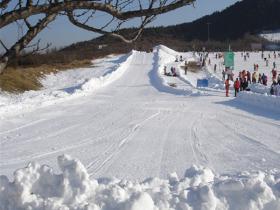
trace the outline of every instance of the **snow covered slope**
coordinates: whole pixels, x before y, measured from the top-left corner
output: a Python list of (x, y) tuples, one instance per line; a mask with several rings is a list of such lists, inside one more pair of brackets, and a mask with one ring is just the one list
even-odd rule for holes
[[(219, 83), (220, 74), (205, 70), (197, 75), (185, 76), (179, 72), (179, 78), (163, 77), (162, 70), (163, 65), (173, 65), (176, 54), (183, 55), (184, 59), (195, 59), (191, 53), (178, 53), (163, 46), (159, 46), (151, 53), (139, 52), (135, 51), (128, 55), (105, 58), (96, 62), (96, 66), (84, 71), (74, 70), (57, 75), (51, 75), (44, 80), (45, 89), (37, 92), (30, 92), (17, 96), (1, 94), (0, 117), (0, 138), (1, 142), (0, 157), (0, 174), (6, 175), (0, 178), (0, 198), (1, 208), (20, 209), (43, 209), (42, 205), (51, 209), (178, 209), (219, 209), (272, 209), (279, 207), (279, 174), (276, 169), (280, 169), (280, 132), (280, 111), (276, 106), (268, 109), (263, 106), (257, 106), (253, 103), (242, 103), (242, 98), (235, 99), (224, 97), (224, 91), (217, 88), (198, 90), (194, 85), (197, 78), (212, 77)], [(61, 175), (54, 175), (49, 167), (32, 164), (16, 173), (14, 183), (7, 181), (15, 170), (26, 165), (31, 161), (51, 166), (54, 172), (62, 171)], [(56, 166), (56, 157), (65, 154), (78, 158), (80, 162), (64, 155), (59, 158), (59, 167)], [(115, 177), (122, 180), (130, 180), (122, 182), (106, 178)], [(176, 172), (178, 179), (174, 174), (170, 176), (170, 172)], [(253, 66), (252, 62), (248, 60), (248, 66)], [(170, 79), (174, 87), (169, 86)], [(191, 167), (195, 164), (203, 167)], [(148, 180), (149, 177), (160, 177)], [(257, 173), (253, 171), (264, 171)]]
[(260, 36), (268, 40), (269, 41), (275, 42), (279, 42), (280, 40), (280, 30), (277, 31), (269, 33), (264, 33), (260, 34)]

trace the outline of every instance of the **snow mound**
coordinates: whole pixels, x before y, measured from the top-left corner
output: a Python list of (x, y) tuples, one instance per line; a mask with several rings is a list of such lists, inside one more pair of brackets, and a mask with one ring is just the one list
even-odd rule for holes
[(162, 51), (170, 55), (174, 56), (174, 58), (180, 54), (178, 52), (171, 49), (163, 45), (159, 45), (155, 47), (154, 46), (154, 51)]
[(103, 76), (97, 78), (93, 78), (91, 79), (81, 86), (81, 90), (77, 91), (80, 92), (85, 92), (83, 91), (90, 92), (96, 90), (109, 84), (115, 81), (121, 77), (127, 69), (128, 68), (133, 56), (134, 56), (135, 52), (136, 51), (132, 51), (131, 53), (127, 55), (127, 58), (125, 62), (121, 63), (115, 67), (116, 69), (109, 74), (107, 74)]
[(257, 83), (255, 84), (250, 84), (249, 87), (252, 92), (262, 94), (269, 94), (270, 92), (270, 87), (262, 85), (263, 84)]
[(236, 100), (240, 103), (245, 104), (252, 107), (256, 107), (272, 111), (280, 114), (280, 97), (265, 94), (261, 94), (243, 91), (239, 93), (237, 98), (234, 100)]
[(280, 209), (280, 172), (276, 170), (268, 172), (244, 172), (236, 175), (228, 176), (222, 176), (216, 175), (208, 168), (193, 166), (187, 170), (183, 178), (179, 179), (176, 173), (169, 174), (168, 179), (150, 178), (143, 182), (113, 179), (103, 179), (106, 181), (98, 181), (90, 178), (84, 166), (78, 160), (74, 159), (67, 155), (58, 156), (58, 164), (62, 174), (55, 174), (49, 166), (31, 163), (25, 168), (17, 170), (14, 174), (14, 181), (10, 182), (6, 176), (0, 176), (0, 209), (11, 210), (32, 209), (41, 210), (45, 209), (52, 210), (118, 210), (186, 210), (204, 209), (237, 210), (239, 209), (254, 210), (262, 209), (267, 210)]
[(0, 115), (1, 117), (33, 110), (34, 109), (62, 102), (66, 100), (81, 96), (87, 95), (115, 81), (121, 77), (127, 69), (135, 53), (133, 50), (131, 53), (120, 57), (116, 56), (117, 60), (116, 62), (111, 58), (102, 61), (110, 64), (104, 67), (98, 68), (93, 67), (86, 70), (77, 69), (59, 73), (57, 74), (51, 74), (41, 81), (44, 86), (43, 90), (35, 91), (28, 91), (18, 95), (4, 93), (0, 92)]

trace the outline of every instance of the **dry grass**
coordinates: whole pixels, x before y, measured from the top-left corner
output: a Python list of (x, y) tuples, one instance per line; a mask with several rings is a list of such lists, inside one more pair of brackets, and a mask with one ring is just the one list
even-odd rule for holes
[(12, 67), (8, 67), (6, 71), (1, 75), (0, 76), (0, 90), (10, 92), (14, 93), (18, 93), (30, 90), (37, 90), (41, 88), (42, 86), (39, 81), (43, 77), (51, 73), (57, 73), (57, 72), (69, 69), (76, 68), (88, 67), (91, 63), (90, 60), (82, 60), (80, 61), (74, 61), (70, 63), (65, 64), (45, 65), (47, 64), (34, 67), (16, 67), (18, 68)]

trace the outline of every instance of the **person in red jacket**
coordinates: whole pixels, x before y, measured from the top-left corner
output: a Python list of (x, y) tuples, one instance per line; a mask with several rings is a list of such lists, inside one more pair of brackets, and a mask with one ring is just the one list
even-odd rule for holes
[(235, 82), (234, 82), (235, 96), (236, 98), (238, 91), (239, 93), (240, 86), (240, 82), (237, 77)]
[(227, 78), (227, 80), (225, 82), (226, 96), (227, 97), (229, 97), (229, 86), (230, 88), (229, 78)]

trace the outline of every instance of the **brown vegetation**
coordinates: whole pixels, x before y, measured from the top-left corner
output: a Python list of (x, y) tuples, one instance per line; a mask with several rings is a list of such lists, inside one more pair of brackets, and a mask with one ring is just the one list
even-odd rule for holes
[(87, 67), (91, 64), (90, 60), (81, 60), (79, 61), (75, 61), (67, 63), (46, 64), (42, 65), (10, 67), (1, 75), (0, 80), (0, 89), (7, 92), (18, 93), (30, 90), (39, 90), (42, 86), (39, 80), (46, 75), (52, 73), (57, 73), (57, 72), (73, 68)]

